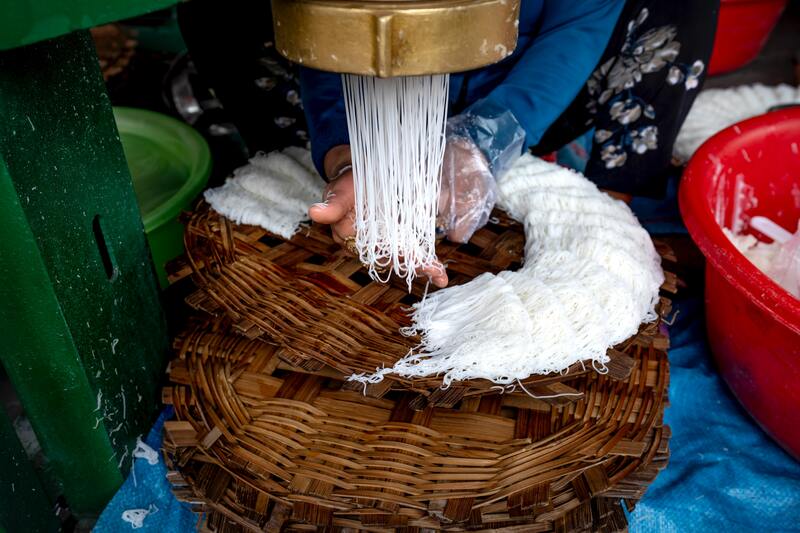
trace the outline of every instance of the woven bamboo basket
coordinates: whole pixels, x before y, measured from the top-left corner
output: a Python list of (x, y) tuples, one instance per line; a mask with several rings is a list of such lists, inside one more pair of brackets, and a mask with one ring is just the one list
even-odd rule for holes
[(131, 32), (117, 24), (107, 24), (91, 28), (90, 32), (94, 41), (99, 63), (103, 77), (106, 82), (125, 71), (134, 55), (138, 43)]
[[(280, 346), (278, 357), (289, 366), (311, 371), (325, 369), (335, 376), (369, 373), (385, 366), (390, 367), (418, 344), (418, 338), (400, 336), (397, 330), (410, 324), (408, 307), (421, 298), (427, 285), (418, 279), (409, 295), (405, 280), (393, 278), (388, 285), (372, 281), (358, 260), (333, 241), (326, 226), (311, 225), (286, 241), (257, 227), (235, 225), (203, 204), (186, 223), (185, 241), (188, 263), (172, 275), (174, 281), (191, 274), (199, 289), (186, 300), (190, 306), (214, 316), (225, 315), (232, 320), (234, 329), (248, 338), (262, 338)], [(521, 263), (525, 238), (521, 226), (497, 211), (496, 216), (465, 245), (442, 241), (437, 247), (437, 255), (447, 266), (451, 285), (461, 284), (482, 273), (518, 269)], [(454, 383), (444, 391), (441, 376), (410, 379), (389, 375), (383, 382), (369, 385), (364, 391), (367, 396), (380, 397), (393, 387), (420, 392), (417, 403), (431, 402), (439, 406), (450, 407), (461, 398), (497, 389), (494, 383), (484, 380)], [(657, 335), (658, 323), (644, 324), (639, 333), (622, 345), (610, 350), (609, 377), (623, 380), (631, 370), (632, 359), (626, 352), (630, 344), (645, 346), (652, 342), (659, 349), (666, 349), (666, 339)], [(558, 385), (561, 376), (533, 376), (522, 382), (534, 395), (549, 395), (568, 392)], [(572, 376), (595, 370), (578, 363), (567, 373)], [(674, 293), (676, 282), (675, 275), (667, 273), (664, 289)], [(664, 316), (670, 311), (670, 301), (663, 297), (657, 310)], [(669, 250), (657, 244), (662, 255), (671, 258)], [(363, 389), (362, 385), (351, 382), (350, 387)]]
[[(504, 388), (479, 380), (456, 383), (444, 390), (439, 379), (412, 380), (390, 379), (364, 389), (345, 380), (352, 372), (371, 371), (404, 355), (415, 342), (396, 333), (408, 320), (405, 310), (425, 289), (415, 284), (410, 298), (401, 280), (384, 285), (372, 282), (356, 260), (338, 248), (324, 229), (311, 226), (287, 242), (254, 227), (235, 225), (203, 206), (186, 223), (187, 264), (172, 279), (191, 275), (200, 289), (186, 300), (199, 312), (175, 342), (177, 356), (171, 365), (163, 400), (175, 407), (176, 419), (165, 426), (165, 451), (176, 496), (203, 514), (206, 531), (466, 531), (559, 532), (623, 531), (626, 527), (622, 504), (631, 509), (669, 459), (669, 428), (662, 424), (669, 377), (666, 340), (656, 323), (643, 326), (637, 335), (610, 351), (609, 373), (602, 375), (578, 365), (562, 375), (532, 377), (516, 387)], [(439, 250), (454, 283), (462, 283), (483, 272), (515, 268), (521, 258), (524, 238), (520, 226), (499, 215), (466, 245), (442, 243)], [(669, 313), (669, 300), (661, 299), (660, 313)], [(665, 289), (674, 290), (675, 278), (669, 275)]]

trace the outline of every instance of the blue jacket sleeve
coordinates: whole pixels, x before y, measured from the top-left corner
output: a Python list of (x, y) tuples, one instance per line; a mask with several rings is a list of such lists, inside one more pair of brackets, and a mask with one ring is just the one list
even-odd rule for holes
[(490, 92), (487, 97), (470, 106), (467, 111), (479, 116), (491, 116), (498, 109), (509, 109), (526, 131), (525, 147), (537, 145), (547, 129), (571, 103), (586, 82), (604, 52), (624, 4), (624, 0), (545, 0), (537, 34), (501, 83)]
[(300, 71), (300, 86), (311, 142), (311, 148), (313, 161), (321, 176), (325, 177), (323, 164), (325, 155), (332, 147), (342, 144), (349, 144), (342, 85), (340, 74), (321, 71), (304, 67)]

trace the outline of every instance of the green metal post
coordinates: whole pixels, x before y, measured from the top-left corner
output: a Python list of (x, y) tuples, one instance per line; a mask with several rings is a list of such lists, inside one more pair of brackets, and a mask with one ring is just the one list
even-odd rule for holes
[(79, 29), (83, 29), (139, 15), (176, 4), (174, 0), (6, 0), (0, 2), (0, 50), (22, 46), (64, 35)]
[(0, 408), (0, 448), (5, 452), (0, 455), (0, 471), (3, 475), (0, 483), (0, 533), (4, 531), (14, 532), (44, 533), (58, 531), (59, 525), (45, 492), (22, 446), (4, 409)]
[(77, 32), (59, 38), (0, 53), (0, 337), (4, 342), (0, 356), (71, 508), (78, 514), (97, 515), (118, 487), (130, 463), (135, 437), (147, 431), (154, 417), (167, 344), (165, 323), (133, 188), (89, 32)]

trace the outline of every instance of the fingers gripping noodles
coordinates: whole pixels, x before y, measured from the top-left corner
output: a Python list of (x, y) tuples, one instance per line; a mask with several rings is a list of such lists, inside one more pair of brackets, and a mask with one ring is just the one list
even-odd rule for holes
[(449, 79), (447, 74), (386, 78), (346, 74), (342, 78), (351, 150), (354, 182), (356, 245), (362, 262), (368, 265), (370, 274), (375, 280), (393, 273), (407, 280), (409, 289), (418, 269), (432, 266), (436, 261), (435, 247), (437, 206), (440, 188), (440, 175), (444, 152)]

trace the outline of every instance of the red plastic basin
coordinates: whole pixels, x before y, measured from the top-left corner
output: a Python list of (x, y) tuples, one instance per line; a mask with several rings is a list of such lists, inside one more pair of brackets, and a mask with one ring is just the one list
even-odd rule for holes
[[(705, 143), (691, 159), (684, 174), (679, 193), (680, 208), (685, 223), (693, 239), (707, 259), (705, 296), (707, 329), (710, 345), (722, 376), (743, 405), (765, 430), (796, 458), (800, 459), (800, 316), (800, 302), (750, 263), (728, 240), (721, 227), (731, 228), (735, 219), (743, 220), (745, 231), (767, 242), (766, 238), (749, 228), (748, 219), (755, 215), (767, 216), (787, 228), (796, 229), (800, 213), (800, 107), (794, 107), (750, 119), (720, 132)], [(740, 210), (736, 208), (736, 196), (750, 201), (739, 202)]]
[(788, 0), (721, 0), (716, 37), (708, 71), (709, 75), (719, 74), (737, 69), (745, 65), (757, 57), (775, 26)]

